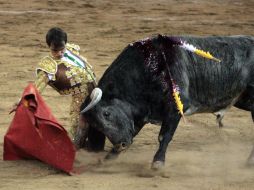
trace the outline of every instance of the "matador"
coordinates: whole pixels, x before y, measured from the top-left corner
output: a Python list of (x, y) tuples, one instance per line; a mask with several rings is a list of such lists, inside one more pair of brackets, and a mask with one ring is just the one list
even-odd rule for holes
[[(87, 97), (96, 85), (96, 78), (91, 66), (84, 57), (80, 55), (80, 48), (78, 45), (72, 44), (67, 43), (67, 35), (62, 29), (58, 28), (53, 28), (47, 33), (46, 40), (51, 52), (51, 54), (45, 57), (40, 61), (36, 70), (36, 75), (35, 86), (41, 94), (42, 92), (48, 84), (55, 89), (60, 95), (71, 95), (72, 99), (70, 109), (70, 117), (71, 127), (70, 134), (74, 140), (74, 144), (75, 143), (75, 137), (79, 123), (80, 115), (80, 107), (85, 98)], [(88, 130), (88, 123), (83, 123), (87, 129)], [(76, 144), (75, 144), (76, 146), (81, 146)], [(76, 142), (77, 143), (83, 143), (81, 142)]]

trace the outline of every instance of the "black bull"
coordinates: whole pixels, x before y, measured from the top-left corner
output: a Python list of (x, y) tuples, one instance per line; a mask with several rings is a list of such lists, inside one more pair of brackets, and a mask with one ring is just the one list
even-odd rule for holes
[[(179, 86), (180, 92), (180, 97), (184, 106), (184, 115), (190, 115), (196, 113), (218, 113), (223, 112), (231, 106), (250, 111), (254, 120), (254, 38), (250, 36), (210, 37), (197, 37), (185, 36), (171, 37), (159, 35), (155, 37), (144, 39), (128, 45), (105, 72), (98, 84), (98, 88), (102, 90), (102, 96), (99, 102), (87, 111), (82, 112), (83, 116), (87, 119), (91, 126), (89, 134), (89, 141), (96, 150), (104, 147), (105, 136), (111, 141), (114, 147), (108, 156), (116, 155), (131, 144), (135, 135), (140, 131), (145, 124), (150, 123), (161, 124), (161, 127), (158, 138), (160, 145), (153, 159), (153, 167), (157, 168), (163, 165), (165, 160), (165, 155), (168, 144), (172, 139), (181, 117), (177, 109), (176, 104), (172, 95), (172, 80)], [(185, 41), (203, 50), (208, 51), (215, 57), (222, 61), (218, 62), (197, 55), (180, 47), (178, 41)], [(90, 101), (87, 99), (81, 108), (83, 110)]]

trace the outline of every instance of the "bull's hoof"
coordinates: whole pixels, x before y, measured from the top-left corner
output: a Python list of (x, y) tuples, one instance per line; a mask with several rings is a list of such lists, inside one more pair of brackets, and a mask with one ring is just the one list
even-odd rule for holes
[(252, 167), (254, 167), (254, 157), (249, 157), (247, 161), (247, 166)]
[(248, 158), (247, 163), (248, 166), (254, 166), (254, 146)]
[(154, 170), (162, 170), (164, 167), (164, 162), (162, 161), (154, 161), (152, 164), (151, 168)]

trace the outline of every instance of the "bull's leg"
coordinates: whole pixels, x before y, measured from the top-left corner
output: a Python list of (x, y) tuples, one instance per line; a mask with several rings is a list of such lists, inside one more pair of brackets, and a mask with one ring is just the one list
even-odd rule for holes
[[(254, 166), (254, 145), (252, 149), (252, 150), (248, 158), (247, 163), (249, 165)], [(254, 120), (254, 105), (252, 106), (253, 108), (251, 112), (253, 122)]]
[(159, 169), (163, 166), (164, 166), (165, 159), (165, 155), (168, 145), (168, 144), (172, 139), (181, 117), (176, 111), (174, 112), (168, 113), (164, 119), (164, 120), (161, 127), (158, 139), (160, 144), (158, 149), (154, 157), (152, 165), (152, 169)]
[(224, 116), (224, 112), (216, 112), (218, 113), (214, 113), (216, 117), (216, 121), (218, 124), (220, 128), (224, 126), (223, 125), (222, 120)]
[(88, 146), (88, 150), (93, 151), (102, 151), (104, 150), (105, 142), (106, 139), (104, 134), (95, 129), (96, 128), (90, 127), (88, 133), (88, 140), (87, 142)]
[[(236, 101), (235, 107), (248, 111), (250, 111), (252, 116), (252, 120), (254, 121), (254, 85), (249, 85), (246, 90), (241, 96), (238, 101), (237, 103)], [(247, 164), (252, 165), (254, 165), (254, 145), (251, 153), (248, 158), (247, 163)]]
[(223, 128), (222, 118), (223, 120), (224, 115), (222, 114), (218, 114), (216, 117), (216, 121), (221, 129), (222, 126)]
[(253, 147), (252, 151), (248, 158), (247, 163), (248, 165), (253, 166), (254, 166), (254, 147)]
[(89, 151), (93, 151), (95, 152), (102, 151), (104, 150), (105, 142), (106, 139), (104, 134), (100, 132), (91, 126), (88, 127), (88, 124), (82, 116), (80, 119), (79, 126), (76, 131), (76, 133), (73, 142), (77, 150), (78, 149), (83, 148)]

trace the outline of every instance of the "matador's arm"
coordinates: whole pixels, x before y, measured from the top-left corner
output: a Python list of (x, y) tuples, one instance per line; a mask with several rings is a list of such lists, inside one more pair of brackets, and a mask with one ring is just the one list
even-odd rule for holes
[(35, 86), (39, 92), (41, 94), (47, 85), (49, 81), (49, 79), (47, 73), (43, 71), (39, 71), (36, 77), (35, 83), (34, 81)]
[[(36, 79), (34, 83), (35, 86), (39, 92), (41, 94), (43, 90), (44, 90), (47, 85), (49, 81), (48, 77), (46, 72), (42, 71), (39, 71), (37, 75)], [(10, 113), (11, 113), (17, 109), (17, 107), (20, 103), (21, 99), (19, 99), (12, 107)]]

